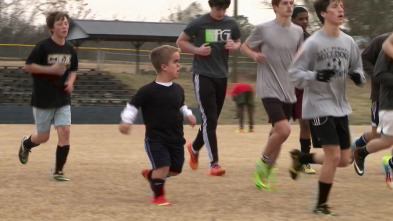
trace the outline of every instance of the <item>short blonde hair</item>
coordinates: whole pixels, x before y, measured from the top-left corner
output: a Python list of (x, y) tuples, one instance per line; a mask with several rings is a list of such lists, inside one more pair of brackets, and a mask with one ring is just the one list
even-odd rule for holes
[(161, 71), (161, 66), (162, 64), (166, 64), (167, 65), (171, 55), (176, 52), (179, 52), (180, 54), (180, 49), (176, 47), (168, 45), (164, 45), (154, 48), (150, 54), (150, 59), (152, 64), (158, 73), (159, 72)]

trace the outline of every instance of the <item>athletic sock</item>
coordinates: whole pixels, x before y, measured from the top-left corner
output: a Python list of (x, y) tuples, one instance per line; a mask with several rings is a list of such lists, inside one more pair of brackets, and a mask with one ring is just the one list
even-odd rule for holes
[(310, 153), (311, 145), (311, 140), (309, 139), (300, 139), (301, 151), (301, 152), (306, 153)]
[(332, 184), (324, 183), (319, 181), (319, 196), (318, 200), (317, 207), (323, 205), (325, 205), (327, 202), (328, 197), (330, 190), (332, 186)]
[(302, 164), (313, 164), (316, 162), (313, 159), (314, 153), (306, 153), (300, 152), (299, 155), (299, 162)]
[(261, 158), (264, 163), (268, 164), (271, 169), (274, 165), (274, 163), (272, 158), (267, 156), (263, 154), (262, 153), (262, 157)]
[(155, 179), (151, 179), (152, 187), (153, 193), (154, 191), (155, 197), (156, 197), (164, 195), (164, 185), (165, 181), (164, 179), (160, 179), (154, 178)]
[(63, 171), (63, 168), (66, 162), (68, 155), (70, 147), (70, 145), (59, 146), (58, 144), (56, 151), (56, 163), (55, 174), (59, 172), (59, 171)]
[(358, 150), (358, 154), (359, 156), (364, 158), (365, 157), (369, 154), (369, 153), (366, 148), (366, 146), (362, 147), (359, 147)]
[(357, 139), (355, 143), (356, 147), (362, 147), (367, 146), (365, 145), (369, 142), (366, 140), (366, 133), (362, 133), (364, 134), (358, 139)]
[(31, 141), (31, 135), (29, 138), (23, 141), (23, 144), (26, 149), (30, 149), (34, 147), (38, 146), (41, 144), (36, 144)]
[(388, 162), (391, 169), (393, 170), (393, 157), (391, 157)]
[(192, 145), (191, 143), (191, 149), (194, 155), (195, 153), (195, 155), (198, 154), (198, 151), (194, 150), (193, 146)]

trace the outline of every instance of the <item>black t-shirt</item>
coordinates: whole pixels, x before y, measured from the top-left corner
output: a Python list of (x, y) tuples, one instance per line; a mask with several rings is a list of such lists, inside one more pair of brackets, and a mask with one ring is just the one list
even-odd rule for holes
[(185, 142), (183, 130), (183, 116), (180, 109), (184, 104), (184, 89), (178, 84), (174, 83), (169, 87), (158, 84), (156, 82), (152, 82), (140, 88), (129, 103), (137, 108), (141, 108), (143, 120), (146, 127), (146, 136), (157, 141), (165, 143), (179, 143), (184, 144)]
[(213, 20), (209, 14), (206, 14), (190, 22), (184, 30), (185, 33), (194, 40), (194, 46), (199, 47), (205, 43), (209, 43), (211, 50), (211, 54), (208, 56), (195, 55), (193, 63), (193, 67), (194, 73), (214, 78), (226, 78), (228, 73), (228, 61), (229, 51), (224, 47), (229, 35), (234, 40), (240, 39), (241, 33), (239, 27), (235, 20), (225, 15), (220, 21)]
[(50, 37), (37, 43), (34, 49), (33, 49), (25, 63), (30, 64), (46, 65), (50, 66), (56, 63), (64, 63), (68, 65), (68, 68), (62, 76), (58, 76), (45, 74), (35, 73), (32, 74), (33, 80), (33, 90), (32, 94), (31, 105), (40, 108), (55, 108), (71, 104), (70, 94), (66, 92), (64, 84), (67, 80), (70, 72), (76, 71), (78, 68), (78, 62), (77, 55), (72, 45), (67, 42), (63, 46), (56, 44)]

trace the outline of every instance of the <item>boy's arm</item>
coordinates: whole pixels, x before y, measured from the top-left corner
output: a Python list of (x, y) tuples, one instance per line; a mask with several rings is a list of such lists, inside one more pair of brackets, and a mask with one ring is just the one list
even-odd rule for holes
[(393, 86), (393, 73), (390, 71), (393, 70), (389, 67), (391, 66), (390, 60), (391, 62), (391, 58), (387, 57), (383, 50), (381, 50), (376, 63), (374, 71), (374, 81), (378, 83), (383, 84), (390, 86)]
[(261, 64), (265, 62), (266, 60), (266, 55), (261, 52), (262, 51), (257, 51), (250, 48), (247, 42), (245, 42), (241, 45), (240, 50), (242, 54), (251, 58), (256, 62)]
[(374, 66), (375, 64), (381, 49), (383, 41), (381, 36), (378, 37), (373, 39), (369, 45), (365, 48), (361, 54), (362, 61), (363, 65), (363, 69), (364, 69), (366, 73), (372, 77), (373, 75)]
[(189, 124), (193, 127), (195, 126), (196, 122), (195, 116), (193, 115), (192, 110), (187, 107), (187, 105), (183, 105), (180, 109), (181, 113), (182, 113), (184, 118), (188, 120)]
[(73, 71), (72, 73), (71, 71), (68, 77), (68, 80), (64, 83), (65, 87), (65, 91), (68, 93), (72, 93), (72, 92), (74, 88), (74, 86), (73, 86), (76, 79), (76, 71)]
[(263, 45), (262, 27), (256, 26), (252, 31), (244, 43), (241, 45), (240, 50), (242, 54), (251, 58), (256, 62), (260, 64), (264, 63), (266, 60), (266, 55), (262, 53), (261, 48), (260, 50), (262, 43)]
[(230, 51), (234, 51), (239, 49), (241, 45), (241, 43), (240, 39), (233, 40), (230, 36), (229, 36), (227, 40), (225, 45), (225, 49), (229, 50)]
[(290, 80), (294, 85), (297, 89), (302, 89), (306, 87), (314, 81), (319, 80), (319, 81), (328, 82), (333, 74), (330, 70), (321, 70), (319, 78), (318, 77), (318, 71), (314, 71), (312, 61), (316, 60), (314, 59), (317, 53), (317, 46), (312, 45), (310, 42), (306, 42), (299, 50), (293, 63), (289, 70), (289, 76)]
[(26, 71), (31, 73), (32, 74), (42, 74), (55, 75), (60, 76), (64, 74), (67, 68), (67, 65), (63, 63), (56, 63), (52, 65), (49, 66), (45, 65), (41, 65), (34, 63), (30, 64), (25, 64), (24, 69)]
[(393, 34), (391, 34), (384, 42), (382, 46), (383, 51), (390, 57), (393, 58)]
[(364, 75), (362, 62), (359, 48), (358, 47), (354, 41), (352, 39), (351, 48), (351, 53), (350, 55), (348, 75), (351, 79), (357, 86), (361, 87), (366, 83), (366, 79)]
[(208, 45), (207, 43), (202, 45), (203, 46), (199, 47), (194, 46), (191, 42), (191, 37), (189, 36), (184, 32), (182, 32), (176, 42), (176, 45), (181, 48), (182, 52), (186, 52), (191, 53), (198, 55), (207, 56), (211, 54), (211, 49)]
[(121, 113), (121, 121), (119, 125), (119, 131), (124, 134), (129, 134), (130, 130), (130, 125), (134, 123), (138, 112), (138, 109), (134, 106), (128, 103), (124, 109)]

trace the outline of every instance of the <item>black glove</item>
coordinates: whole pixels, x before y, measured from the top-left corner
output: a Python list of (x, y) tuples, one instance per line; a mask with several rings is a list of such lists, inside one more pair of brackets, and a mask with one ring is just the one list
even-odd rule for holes
[(362, 83), (362, 81), (360, 73), (354, 72), (352, 72), (348, 74), (351, 80), (357, 85), (361, 85)]
[(316, 78), (318, 81), (325, 82), (329, 82), (331, 78), (331, 77), (335, 75), (335, 71), (330, 69), (326, 69), (322, 70), (318, 70), (317, 73)]

